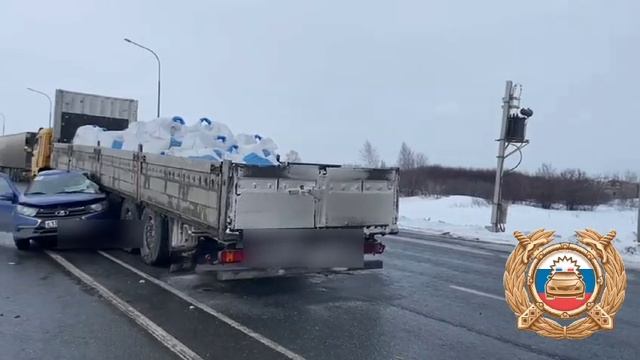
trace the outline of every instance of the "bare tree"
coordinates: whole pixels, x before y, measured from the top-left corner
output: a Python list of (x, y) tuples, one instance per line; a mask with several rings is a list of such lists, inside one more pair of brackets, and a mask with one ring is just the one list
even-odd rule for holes
[(404, 141), (401, 146), (400, 152), (398, 157), (398, 161), (397, 166), (402, 170), (414, 169), (416, 166), (416, 157), (413, 151)]
[(426, 167), (428, 164), (428, 158), (422, 153), (416, 153), (415, 156), (415, 165), (417, 168)]
[[(560, 172), (560, 178), (563, 188), (564, 204), (568, 210), (576, 210), (587, 209), (591, 210), (596, 206), (609, 200), (609, 195), (605, 192), (604, 183), (591, 179), (587, 175), (583, 170), (577, 169), (567, 169)], [(615, 177), (620, 178), (619, 175)]]
[(548, 163), (543, 163), (540, 168), (536, 171), (536, 176), (539, 176), (547, 179), (555, 177), (557, 174), (556, 170), (552, 167), (552, 165)]
[(627, 170), (624, 175), (624, 180), (628, 182), (635, 183), (637, 183), (639, 178), (638, 179), (638, 175), (636, 172), (629, 170)]
[(290, 150), (290, 151), (286, 153), (285, 157), (285, 161), (288, 162), (301, 162), (302, 160), (298, 152), (294, 150)]
[(544, 209), (550, 209), (555, 204), (561, 202), (559, 183), (559, 176), (550, 163), (543, 163), (534, 175), (538, 178), (535, 182), (535, 186), (530, 186), (531, 197), (537, 200)]
[(378, 152), (368, 140), (366, 140), (363, 147), (360, 151), (360, 158), (364, 166), (374, 168), (379, 167), (380, 163), (380, 158)]

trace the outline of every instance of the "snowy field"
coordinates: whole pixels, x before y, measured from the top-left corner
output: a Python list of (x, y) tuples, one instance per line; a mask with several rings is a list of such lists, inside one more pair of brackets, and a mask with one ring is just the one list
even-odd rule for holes
[(612, 230), (617, 230), (616, 246), (623, 255), (627, 267), (640, 268), (640, 251), (635, 244), (638, 216), (638, 210), (630, 207), (600, 206), (593, 211), (548, 210), (525, 205), (511, 205), (508, 210), (506, 233), (493, 233), (484, 228), (490, 223), (491, 207), (485, 200), (466, 196), (435, 197), (409, 197), (400, 199), (400, 227), (422, 232), (490, 242), (517, 244), (512, 234), (516, 229), (527, 234), (539, 228), (556, 230), (556, 240), (575, 241), (575, 231), (590, 227), (602, 234)]

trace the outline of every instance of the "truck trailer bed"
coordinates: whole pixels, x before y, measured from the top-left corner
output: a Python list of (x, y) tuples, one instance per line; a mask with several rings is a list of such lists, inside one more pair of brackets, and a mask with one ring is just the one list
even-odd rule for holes
[(229, 232), (260, 229), (348, 229), (360, 228), (369, 233), (383, 234), (397, 232), (398, 193), (398, 168), (371, 169), (319, 164), (292, 163), (263, 167), (232, 163), (228, 161), (219, 162), (96, 147), (65, 144), (54, 144), (52, 167), (86, 172), (107, 191), (129, 198), (166, 213), (186, 223), (222, 238)]

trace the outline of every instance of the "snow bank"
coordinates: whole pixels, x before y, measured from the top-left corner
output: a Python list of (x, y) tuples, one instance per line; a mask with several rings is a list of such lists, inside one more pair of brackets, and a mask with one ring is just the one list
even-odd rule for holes
[(635, 244), (638, 216), (638, 209), (616, 206), (599, 206), (593, 211), (548, 210), (524, 205), (511, 205), (508, 210), (508, 219), (505, 233), (492, 233), (484, 227), (490, 223), (491, 205), (483, 199), (466, 196), (451, 196), (442, 198), (424, 197), (415, 197), (401, 198), (399, 227), (434, 234), (442, 234), (491, 242), (515, 244), (512, 233), (517, 230), (528, 233), (540, 228), (555, 230), (557, 240), (575, 240), (575, 231), (590, 227), (603, 234), (615, 228), (618, 234), (615, 244), (624, 257), (627, 266), (640, 268), (640, 253)]
[(184, 120), (178, 116), (169, 118), (159, 118), (144, 122), (133, 122), (128, 129), (121, 131), (106, 131), (99, 127), (92, 125), (83, 126), (78, 129), (73, 140), (73, 144), (95, 146), (99, 143), (101, 147), (136, 151), (140, 143), (143, 147), (143, 151), (150, 153), (220, 161), (229, 160), (239, 163), (264, 166), (270, 166), (278, 164), (276, 151), (278, 147), (272, 139), (263, 137), (257, 134), (242, 134), (234, 135), (225, 124), (202, 117), (197, 124), (188, 127)]

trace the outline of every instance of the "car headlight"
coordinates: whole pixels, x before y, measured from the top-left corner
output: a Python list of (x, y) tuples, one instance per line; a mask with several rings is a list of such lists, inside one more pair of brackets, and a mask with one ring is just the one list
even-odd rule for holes
[(94, 212), (102, 211), (106, 209), (108, 205), (107, 201), (104, 201), (102, 202), (90, 205), (87, 207), (92, 211), (96, 211)]
[(36, 215), (39, 209), (22, 205), (18, 205), (16, 208), (17, 213), (21, 214), (22, 215), (29, 216), (31, 217)]

